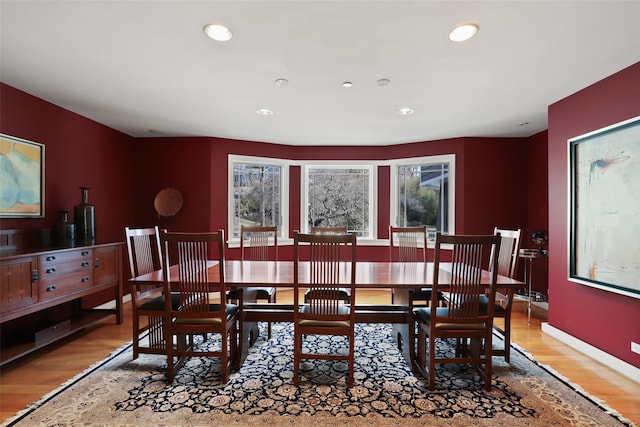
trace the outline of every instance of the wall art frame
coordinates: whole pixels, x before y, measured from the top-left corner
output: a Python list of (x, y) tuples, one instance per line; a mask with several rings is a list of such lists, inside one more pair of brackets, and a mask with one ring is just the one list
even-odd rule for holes
[(640, 299), (640, 116), (639, 116), (568, 140), (569, 178), (569, 280), (575, 282)]
[(0, 218), (43, 218), (45, 214), (45, 148), (43, 144), (0, 133), (0, 179), (2, 183), (0, 187)]

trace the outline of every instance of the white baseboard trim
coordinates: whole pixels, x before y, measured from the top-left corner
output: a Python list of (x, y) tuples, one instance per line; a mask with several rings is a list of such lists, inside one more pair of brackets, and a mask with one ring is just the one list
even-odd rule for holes
[(598, 362), (609, 367), (635, 382), (640, 384), (640, 369), (597, 348), (555, 327), (548, 324), (548, 322), (541, 322), (542, 332), (547, 334), (580, 352), (592, 358)]

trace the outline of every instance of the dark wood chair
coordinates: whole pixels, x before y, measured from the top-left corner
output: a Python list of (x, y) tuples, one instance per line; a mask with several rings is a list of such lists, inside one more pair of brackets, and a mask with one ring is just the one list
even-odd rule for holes
[[(427, 241), (428, 231), (426, 226), (408, 227), (403, 227), (389, 226), (389, 261), (410, 263), (408, 262), (425, 263), (428, 261)], [(411, 307), (425, 306), (429, 306), (431, 302), (432, 291), (432, 287), (424, 287), (409, 294)], [(415, 354), (417, 334), (415, 328), (410, 328), (408, 337), (409, 343), (409, 352), (411, 356)], [(439, 303), (443, 301), (443, 294), (439, 291), (438, 298)], [(392, 304), (395, 302), (394, 290), (392, 290), (391, 298)]]
[[(354, 377), (355, 310), (353, 304), (343, 304), (340, 295), (340, 288), (348, 282), (351, 297), (355, 299), (356, 267), (356, 234), (301, 234), (295, 231), (294, 238), (294, 317), (294, 368), (293, 379), (294, 385), (299, 385), (300, 359), (346, 360), (349, 366), (348, 387), (353, 387)], [(327, 353), (320, 354), (303, 352), (303, 340), (310, 335), (322, 335), (343, 336), (347, 338), (348, 348), (347, 354)], [(299, 263), (303, 258), (309, 261), (309, 283), (299, 283)], [(300, 287), (310, 288), (308, 300), (304, 305), (300, 305), (299, 292)], [(301, 248), (300, 243), (309, 244)], [(308, 255), (303, 257), (301, 249)]]
[[(427, 252), (427, 238), (428, 232), (426, 226), (418, 227), (400, 227), (390, 226), (389, 229), (389, 257), (390, 261), (405, 262), (421, 262), (425, 263), (428, 261)], [(412, 295), (414, 306), (421, 301), (422, 305), (430, 305), (432, 290), (430, 287), (425, 287), (415, 292)], [(442, 293), (440, 293), (437, 301), (442, 301)], [(392, 304), (394, 301), (394, 297), (392, 292)]]
[(401, 227), (389, 226), (389, 239), (390, 261), (409, 262), (427, 262), (427, 227)]
[[(241, 225), (240, 238), (240, 244), (241, 260), (268, 261), (278, 261), (277, 226), (249, 226)], [(256, 292), (256, 300), (265, 300), (269, 303), (277, 303), (277, 298), (276, 287), (266, 287), (251, 288)], [(228, 300), (233, 301), (237, 301), (238, 297), (238, 290), (233, 290), (228, 293)], [(268, 322), (268, 338), (271, 338), (271, 322)]]
[[(310, 233), (315, 234), (334, 234), (347, 233), (347, 226), (312, 226), (310, 229)], [(339, 296), (342, 301), (347, 304), (351, 302), (351, 295), (348, 288), (341, 288), (339, 292)], [(308, 290), (305, 294), (305, 302), (308, 302)]]
[[(493, 233), (501, 235), (501, 243), (498, 258), (498, 274), (506, 277), (515, 278), (519, 259), (518, 254), (520, 246), (521, 230), (500, 229), (496, 227)], [(506, 362), (510, 363), (510, 336), (511, 316), (513, 297), (513, 289), (502, 290), (498, 288), (495, 295), (495, 299), (494, 318), (502, 318), (504, 323), (504, 349), (493, 349), (493, 356), (503, 356)], [(488, 296), (481, 299), (481, 309), (486, 311), (486, 306), (489, 301)], [(496, 329), (500, 330), (498, 326), (494, 325)], [(492, 258), (496, 254), (492, 253)]]
[[(175, 374), (188, 357), (219, 357), (221, 361), (221, 381), (226, 384), (231, 368), (239, 369), (238, 324), (241, 318), (242, 296), (240, 292), (240, 305), (226, 303), (226, 287), (224, 277), (224, 231), (201, 233), (160, 232), (163, 260), (164, 292), (169, 293), (173, 286), (180, 295), (180, 309), (176, 310), (165, 300), (165, 309), (170, 315), (169, 327), (165, 327), (165, 341), (173, 343), (175, 337), (175, 344), (167, 347), (167, 381), (172, 384)], [(205, 345), (196, 345), (193, 335), (214, 333), (221, 334), (221, 345), (219, 349), (207, 350)], [(208, 264), (210, 250), (215, 253), (214, 258), (218, 263), (219, 274), (212, 279), (209, 275)], [(170, 282), (169, 270), (172, 255), (179, 271), (177, 281)]]
[[(140, 353), (166, 355), (166, 345), (163, 328), (167, 318), (162, 284), (141, 284), (132, 283), (131, 291), (133, 322), (133, 359), (137, 358)], [(162, 269), (159, 229), (155, 226), (147, 228), (135, 228), (125, 227), (125, 234), (130, 272), (132, 278)], [(171, 300), (174, 308), (179, 310), (179, 294), (173, 294)], [(148, 346), (141, 346), (141, 334), (148, 330)], [(147, 322), (141, 322), (146, 316)]]
[[(444, 363), (473, 364), (484, 378), (485, 390), (491, 391), (492, 347), (492, 340), (494, 305), (489, 303), (486, 311), (480, 311), (480, 299), (485, 295), (488, 287), (490, 301), (495, 298), (497, 271), (497, 257), (493, 257), (488, 269), (490, 277), (489, 284), (483, 284), (482, 279), (484, 263), (489, 258), (492, 251), (499, 251), (501, 237), (493, 235), (472, 236), (452, 235), (444, 235), (437, 233), (435, 247), (432, 303), (430, 307), (419, 307), (412, 310), (418, 330), (417, 353), (415, 357), (418, 368), (427, 380), (429, 390), (435, 390), (435, 365)], [(456, 353), (443, 356), (436, 355), (436, 339), (456, 339)], [(441, 270), (440, 261), (444, 245), (452, 258), (450, 274)], [(447, 307), (438, 307), (436, 292), (442, 287), (447, 289)]]

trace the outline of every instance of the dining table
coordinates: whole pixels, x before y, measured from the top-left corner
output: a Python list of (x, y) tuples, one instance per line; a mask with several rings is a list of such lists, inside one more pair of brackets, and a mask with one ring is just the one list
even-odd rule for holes
[[(392, 337), (412, 370), (414, 357), (411, 353), (409, 342), (409, 326), (413, 324), (409, 306), (409, 293), (433, 285), (433, 263), (411, 262), (379, 262), (357, 261), (356, 266), (356, 289), (391, 289), (394, 294), (393, 304), (355, 304), (356, 322), (371, 323), (390, 323), (393, 327)], [(248, 347), (257, 339), (259, 331), (257, 324), (262, 321), (285, 322), (293, 322), (293, 305), (280, 303), (258, 303), (254, 287), (292, 288), (294, 284), (294, 261), (274, 261), (224, 260), (224, 278), (227, 288), (241, 290), (243, 315), (241, 361), (245, 358), (248, 352)], [(527, 286), (524, 282), (504, 276), (498, 275), (496, 286), (505, 289), (510, 293)], [(130, 279), (131, 283), (162, 283), (164, 279), (162, 269)], [(218, 285), (220, 279), (220, 269), (217, 261), (209, 261), (207, 268), (210, 283)], [(446, 286), (451, 276), (451, 264), (440, 262), (439, 267), (439, 286)], [(309, 283), (309, 262), (299, 262), (299, 285)], [(340, 265), (340, 282), (348, 285), (350, 280), (351, 264), (345, 262)], [(178, 273), (177, 266), (169, 267), (170, 283), (178, 283)], [(490, 272), (482, 271), (482, 283), (489, 286), (490, 282)]]

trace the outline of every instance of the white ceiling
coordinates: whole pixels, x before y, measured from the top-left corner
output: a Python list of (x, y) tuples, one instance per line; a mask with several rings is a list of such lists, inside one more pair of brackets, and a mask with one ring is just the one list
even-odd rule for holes
[[(384, 145), (458, 137), (515, 137), (532, 135), (547, 128), (547, 106), (640, 60), (640, 1), (143, 1), (66, 1), (0, 0), (1, 37), (0, 78), (2, 82), (135, 137), (166, 136), (208, 136), (296, 145)], [(475, 38), (457, 45), (447, 39), (448, 32), (456, 23), (475, 22), (481, 29)], [(228, 43), (214, 42), (203, 35), (202, 27), (209, 22), (225, 23), (235, 35)], [(404, 117), (395, 113), (401, 107), (412, 107), (416, 113)], [(256, 109), (269, 107), (275, 115), (258, 116)], [(280, 77), (290, 80), (286, 87), (278, 87), (273, 82)], [(383, 77), (392, 81), (386, 88), (375, 84)], [(342, 88), (343, 81), (353, 81), (353, 88)]]

